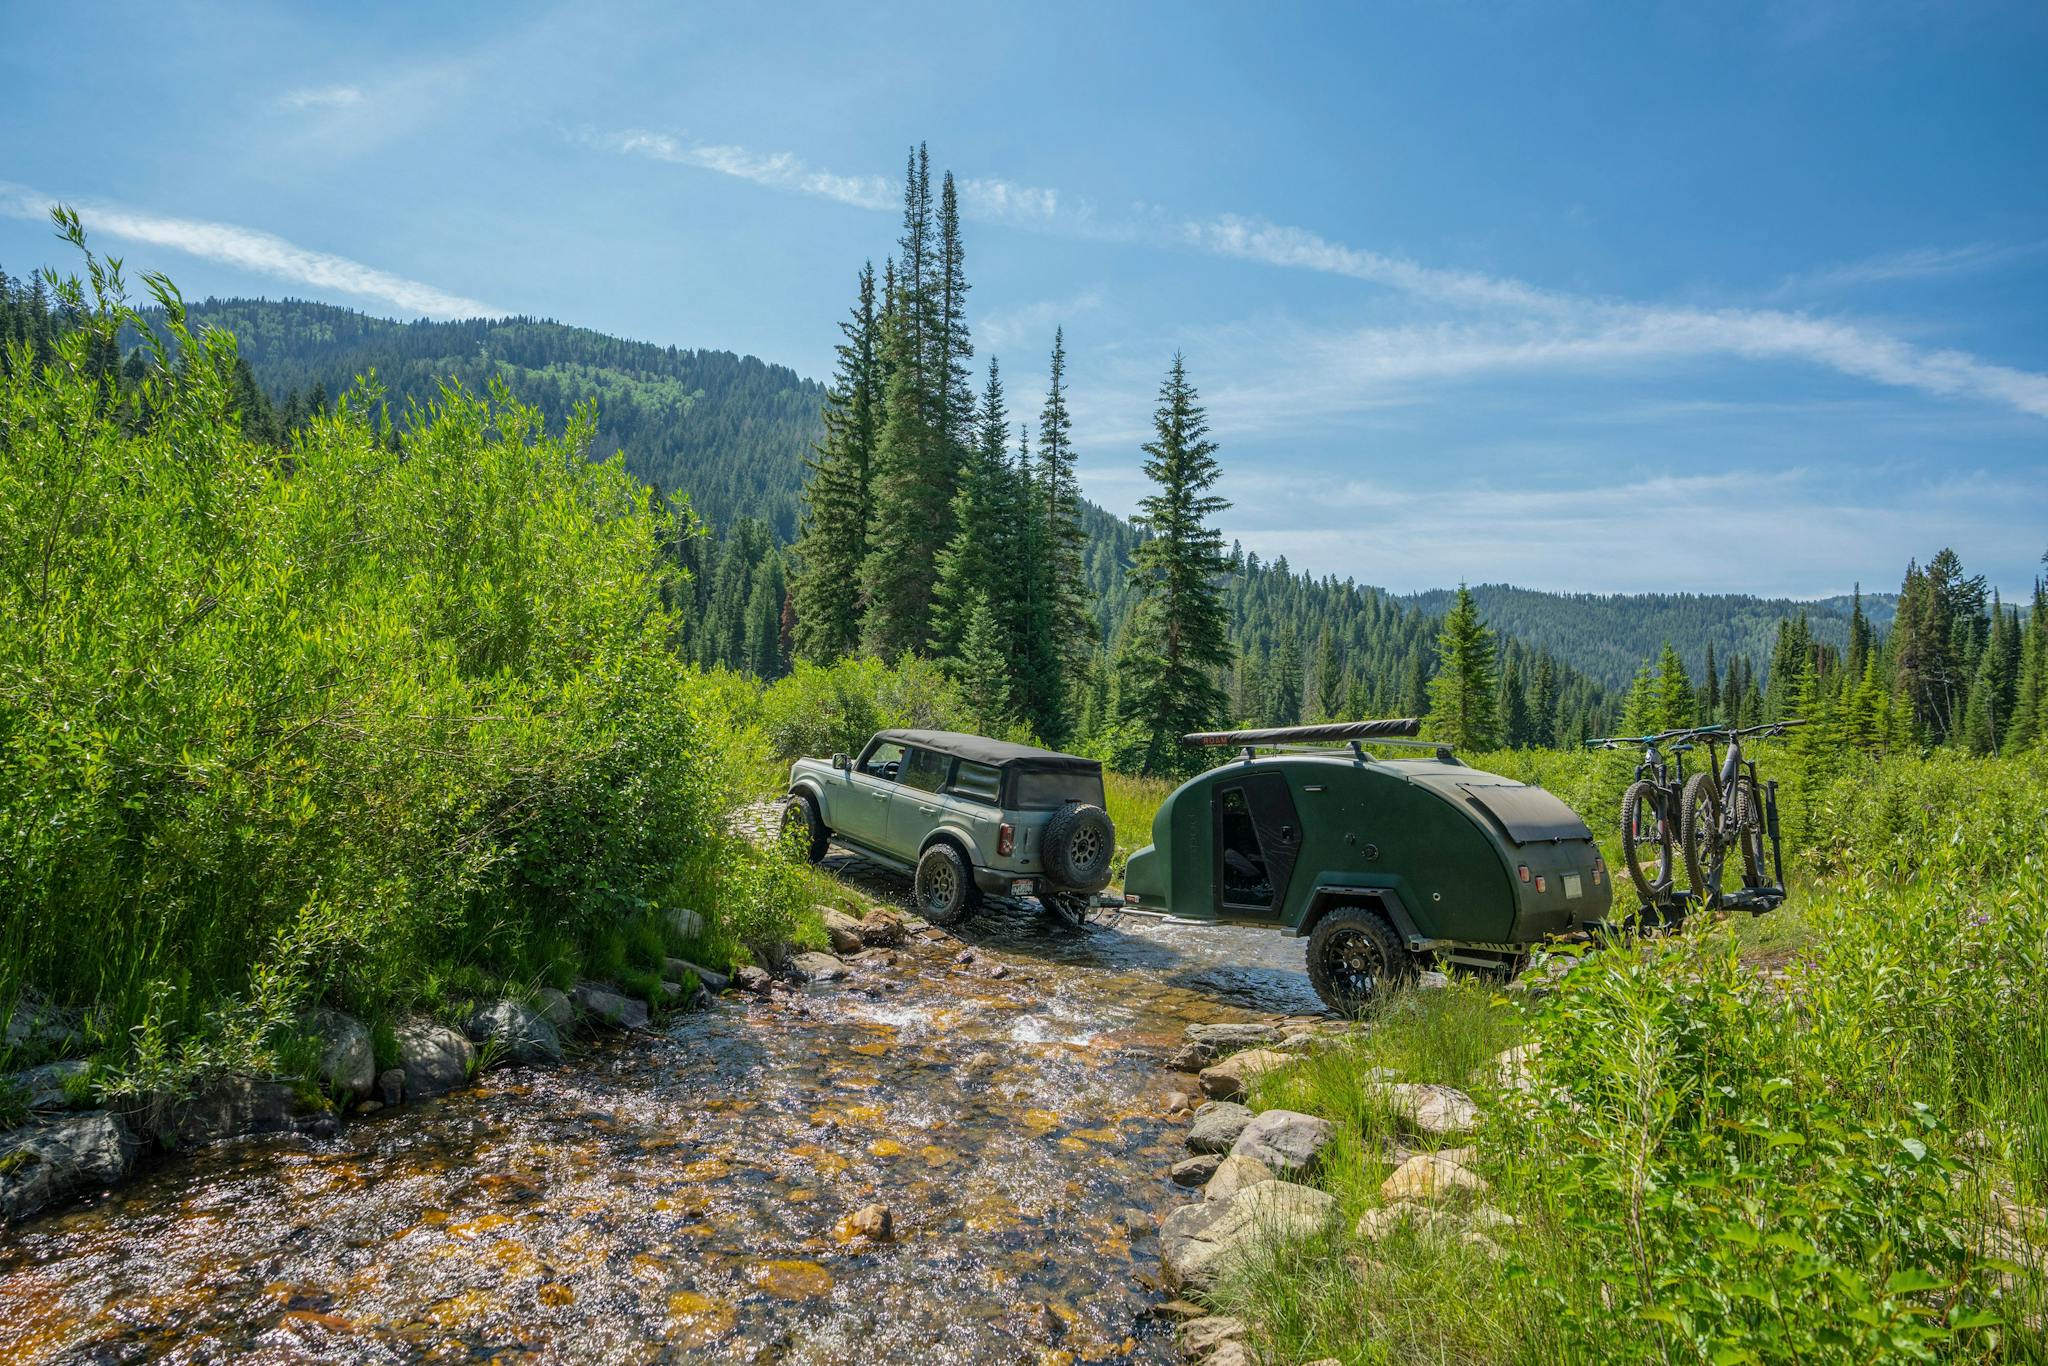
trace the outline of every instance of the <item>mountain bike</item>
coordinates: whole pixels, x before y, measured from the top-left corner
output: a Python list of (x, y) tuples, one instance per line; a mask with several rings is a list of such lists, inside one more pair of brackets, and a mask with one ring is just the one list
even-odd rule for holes
[[(1695, 738), (1708, 746), (1709, 765), (1685, 783), (1680, 805), (1679, 842), (1692, 891), (1705, 909), (1735, 908), (1767, 911), (1782, 902), (1784, 894), (1775, 805), (1775, 783), (1759, 785), (1756, 763), (1744, 754), (1743, 739), (1778, 736), (1804, 721), (1792, 719), (1739, 729), (1701, 728)], [(1730, 853), (1740, 855), (1742, 883), (1741, 891), (1725, 898), (1721, 890)], [(1713, 751), (1721, 742), (1727, 745), (1725, 757), (1716, 765)], [(1767, 867), (1765, 841), (1768, 835), (1775, 867)]]
[(1597, 738), (1586, 741), (1589, 747), (1612, 750), (1627, 745), (1642, 745), (1642, 755), (1622, 799), (1620, 821), (1624, 864), (1646, 910), (1671, 912), (1679, 901), (1674, 888), (1677, 860), (1674, 854), (1686, 781), (1683, 756), (1694, 746), (1684, 742), (1696, 733), (1693, 728), (1679, 728), (1651, 735)]

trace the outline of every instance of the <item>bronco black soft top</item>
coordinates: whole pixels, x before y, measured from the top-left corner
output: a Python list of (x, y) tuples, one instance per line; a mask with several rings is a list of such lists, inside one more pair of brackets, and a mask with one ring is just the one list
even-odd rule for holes
[(964, 733), (921, 729), (892, 729), (876, 732), (875, 741), (888, 741), (932, 751), (1000, 768), (1025, 767), (1040, 770), (1097, 773), (1102, 768), (1099, 761), (1022, 744)]

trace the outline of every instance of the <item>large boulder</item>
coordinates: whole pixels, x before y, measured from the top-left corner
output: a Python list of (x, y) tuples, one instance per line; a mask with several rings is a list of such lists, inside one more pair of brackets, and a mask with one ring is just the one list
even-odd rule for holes
[(1230, 1056), (1202, 1070), (1199, 1075), (1199, 1083), (1205, 1095), (1217, 1100), (1237, 1100), (1247, 1095), (1259, 1076), (1289, 1066), (1294, 1061), (1289, 1055), (1266, 1048), (1254, 1048)]
[(561, 1062), (564, 1052), (557, 1031), (544, 1015), (526, 1004), (510, 999), (502, 999), (474, 1012), (467, 1024), (468, 1038), (478, 1044), (494, 1044), (503, 1058), (514, 1065)]
[(687, 942), (693, 942), (702, 938), (705, 928), (703, 919), (698, 913), (690, 909), (677, 907), (667, 911), (668, 922), (681, 939)]
[(376, 1061), (371, 1032), (363, 1022), (338, 1010), (323, 1007), (313, 1011), (308, 1020), (308, 1029), (321, 1045), (321, 1053), (316, 1066), (318, 1078), (333, 1092), (357, 1098), (368, 1096), (375, 1083)]
[(568, 1029), (575, 1021), (575, 1006), (566, 993), (551, 987), (544, 987), (534, 993), (533, 1006), (551, 1026), (559, 1032)]
[(1197, 1154), (1173, 1164), (1169, 1171), (1169, 1177), (1176, 1185), (1193, 1188), (1205, 1187), (1211, 1180), (1223, 1160), (1221, 1156), (1214, 1154)]
[(1275, 1171), (1264, 1163), (1250, 1157), (1232, 1155), (1222, 1160), (1202, 1189), (1206, 1200), (1226, 1200), (1250, 1186), (1277, 1179)]
[(1250, 1108), (1231, 1102), (1210, 1102), (1197, 1109), (1186, 1140), (1188, 1148), (1195, 1153), (1227, 1153), (1254, 1116)]
[(1262, 1163), (1284, 1179), (1310, 1175), (1319, 1167), (1323, 1150), (1334, 1140), (1336, 1129), (1330, 1121), (1314, 1116), (1286, 1110), (1270, 1110), (1256, 1116), (1239, 1135), (1231, 1150), (1233, 1156), (1248, 1158)]
[(84, 1191), (111, 1185), (124, 1177), (132, 1165), (139, 1144), (122, 1119), (106, 1110), (87, 1113), (40, 1120), (0, 1134), (0, 1219), (20, 1219)]
[(831, 954), (811, 951), (794, 954), (787, 963), (788, 970), (799, 982), (812, 983), (837, 981), (849, 975), (846, 965)]
[(57, 1111), (81, 1108), (81, 1101), (73, 1096), (74, 1085), (90, 1072), (90, 1064), (83, 1060), (72, 1059), (47, 1063), (14, 1073), (9, 1079), (14, 1088), (25, 1095), (28, 1108), (33, 1111)]
[(296, 1129), (303, 1117), (316, 1113), (289, 1084), (271, 1079), (231, 1076), (211, 1081), (196, 1095), (171, 1104), (157, 1125), (157, 1135), (166, 1147), (187, 1148), (231, 1138)]
[(1460, 1163), (1441, 1153), (1424, 1153), (1412, 1157), (1395, 1169), (1383, 1183), (1381, 1189), (1382, 1198), (1390, 1203), (1406, 1201), (1424, 1203), (1442, 1200), (1460, 1193), (1483, 1193), (1489, 1186), (1484, 1179)]
[(1276, 1243), (1312, 1237), (1333, 1219), (1337, 1201), (1325, 1192), (1281, 1181), (1270, 1181), (1251, 1186), (1227, 1200), (1202, 1202), (1177, 1208), (1167, 1218), (1161, 1228), (1162, 1257), (1169, 1287), (1214, 1294), (1226, 1276), (1248, 1259)]
[(448, 1026), (427, 1019), (416, 1019), (400, 1025), (395, 1031), (398, 1050), (398, 1066), (404, 1075), (404, 1096), (409, 1101), (416, 1101), (454, 1089), (467, 1081), (475, 1053), (468, 1039)]
[(905, 924), (902, 918), (884, 909), (876, 909), (867, 913), (859, 922), (864, 941), (869, 947), (896, 947), (901, 945), (905, 938)]
[(1381, 1099), (1407, 1128), (1426, 1137), (1441, 1137), (1468, 1132), (1477, 1125), (1480, 1113), (1477, 1106), (1464, 1092), (1448, 1086), (1423, 1083), (1380, 1083), (1367, 1092)]
[(1234, 1317), (1211, 1315), (1190, 1320), (1180, 1325), (1175, 1334), (1177, 1344), (1185, 1356), (1194, 1361), (1215, 1361), (1217, 1352), (1232, 1344), (1242, 1345), (1245, 1329), (1243, 1323)]
[(646, 1002), (627, 997), (595, 982), (578, 983), (571, 995), (572, 1001), (585, 1016), (604, 1026), (617, 1029), (645, 1029), (650, 1021)]
[(844, 912), (829, 906), (818, 906), (818, 910), (833, 951), (840, 954), (855, 954), (867, 947), (864, 928), (860, 921)]
[(1232, 1052), (1270, 1044), (1282, 1037), (1283, 1031), (1275, 1025), (1252, 1023), (1223, 1023), (1190, 1025), (1185, 1032), (1185, 1041), (1168, 1065), (1175, 1070), (1196, 1072)]
[(709, 968), (690, 960), (675, 958), (666, 958), (664, 962), (664, 975), (674, 981), (681, 981), (685, 974), (693, 976), (707, 990), (714, 993), (725, 991), (730, 984), (730, 978), (725, 974)]

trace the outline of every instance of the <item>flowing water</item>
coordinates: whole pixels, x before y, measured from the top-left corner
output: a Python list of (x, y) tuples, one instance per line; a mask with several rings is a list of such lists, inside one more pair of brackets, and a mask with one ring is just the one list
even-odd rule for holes
[[(473, 1089), (344, 1125), (334, 1137), (249, 1140), (167, 1160), (94, 1202), (0, 1233), (0, 1359), (75, 1361), (556, 1361), (963, 1362), (1172, 1360), (1169, 1324), (1157, 1317), (1157, 1217), (1188, 1196), (1165, 1179), (1183, 1132), (1163, 1111), (1177, 1079), (1158, 1064), (1189, 1023), (1320, 1009), (1300, 972), (1300, 944), (1273, 933), (1134, 921), (1079, 932), (1061, 928), (1034, 908), (993, 905), (955, 937), (914, 938), (892, 967), (856, 968), (849, 981), (755, 1001), (732, 998), (554, 1069), (490, 1072)], [(878, 1244), (849, 1233), (846, 1217), (869, 1202), (891, 1208), (895, 1239)], [(840, 861), (843, 872), (900, 896), (901, 886)]]

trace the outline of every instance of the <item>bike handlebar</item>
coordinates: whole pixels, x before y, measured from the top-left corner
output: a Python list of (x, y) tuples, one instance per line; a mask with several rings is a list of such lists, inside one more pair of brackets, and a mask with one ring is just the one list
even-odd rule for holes
[(1587, 747), (1613, 749), (1623, 745), (1655, 745), (1678, 739), (1724, 740), (1755, 735), (1772, 736), (1778, 735), (1793, 727), (1807, 724), (1806, 719), (1786, 719), (1739, 729), (1719, 725), (1676, 728), (1650, 735), (1590, 738), (1584, 742)]

